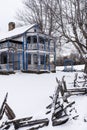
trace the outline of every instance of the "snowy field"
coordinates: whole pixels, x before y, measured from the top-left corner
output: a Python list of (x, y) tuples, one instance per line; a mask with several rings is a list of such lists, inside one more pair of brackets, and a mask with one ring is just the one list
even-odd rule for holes
[[(60, 81), (64, 75), (67, 85), (68, 88), (73, 88), (73, 84), (72, 83), (74, 79), (75, 73), (78, 73), (76, 72), (68, 72), (58, 71), (62, 69), (61, 67), (57, 67), (57, 69), (56, 73), (40, 74), (41, 75), (35, 74), (29, 74), (21, 73), (21, 72), (7, 76), (5, 75), (0, 75), (0, 106), (2, 102), (7, 91), (8, 93), (8, 97), (7, 102), (9, 105), (13, 110), (16, 115), (16, 118), (28, 117), (33, 116), (33, 119), (38, 119), (47, 118), (51, 119), (50, 113), (49, 115), (44, 114), (47, 112), (46, 106), (48, 106), (51, 102), (52, 100), (48, 97), (51, 96), (54, 94), (55, 89), (56, 85), (57, 87), (56, 76)], [(51, 122), (50, 123), (47, 127), (41, 128), (41, 130), (81, 130), (87, 130), (87, 122), (83, 122), (85, 121), (83, 120), (87, 118), (87, 96), (85, 95), (76, 96), (73, 96), (68, 99), (71, 101), (75, 101), (75, 109), (77, 110), (77, 114), (80, 116), (76, 119), (78, 120), (74, 120), (70, 117), (69, 121), (63, 125), (52, 127)], [(84, 66), (80, 66), (75, 69), (82, 70)], [(78, 71), (79, 76), (83, 75), (83, 73)], [(25, 128), (24, 130), (26, 130)]]

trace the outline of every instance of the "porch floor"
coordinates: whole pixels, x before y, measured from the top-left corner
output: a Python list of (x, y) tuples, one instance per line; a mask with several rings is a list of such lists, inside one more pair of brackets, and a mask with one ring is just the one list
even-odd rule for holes
[(26, 73), (32, 73), (36, 74), (34, 73), (39, 74), (46, 73), (50, 73), (50, 71), (44, 70), (46, 71), (43, 70), (39, 71), (27, 70), (28, 71), (24, 70), (21, 70), (21, 72)]

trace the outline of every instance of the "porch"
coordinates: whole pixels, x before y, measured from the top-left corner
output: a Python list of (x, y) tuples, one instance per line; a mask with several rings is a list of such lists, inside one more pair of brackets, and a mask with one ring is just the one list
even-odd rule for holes
[[(44, 71), (48, 72), (53, 71), (55, 70), (55, 66), (52, 62), (51, 64), (50, 58), (50, 54), (47, 53), (47, 54), (35, 52), (28, 53), (30, 52), (25, 52), (23, 56), (23, 52), (14, 52), (7, 50), (8, 51), (0, 52), (0, 71), (17, 71), (15, 70), (19, 71), (18, 70), (22, 71), (20, 70), (25, 71), (37, 72), (41, 71), (39, 72), (43, 71), (46, 72)], [(23, 58), (24, 55), (24, 60)]]

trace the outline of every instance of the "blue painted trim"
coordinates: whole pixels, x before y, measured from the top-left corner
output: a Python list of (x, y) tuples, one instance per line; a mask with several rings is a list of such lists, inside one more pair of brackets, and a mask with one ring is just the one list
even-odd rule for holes
[[(26, 51), (26, 70), (28, 70), (28, 53)], [(26, 40), (26, 50), (28, 50), (28, 46), (27, 39)]]
[(46, 46), (45, 37), (44, 40), (44, 70), (46, 70)]
[(37, 34), (37, 46), (38, 54), (37, 52), (38, 62), (38, 68), (37, 66), (38, 73), (40, 70), (40, 63), (39, 65), (40, 58), (39, 49), (40, 51), (39, 44), (39, 34)]
[(22, 49), (23, 49), (22, 56), (22, 60), (23, 68), (21, 69), (25, 70), (25, 66), (24, 57), (24, 43), (25, 35), (24, 33), (23, 38)]
[(38, 73), (40, 70), (40, 66), (39, 62), (40, 60), (40, 55), (38, 51), (37, 55), (38, 59)]
[(18, 52), (18, 70), (20, 70), (20, 52)]
[(28, 70), (28, 53), (26, 51), (26, 70)]
[(71, 71), (73, 71), (73, 69), (74, 61), (71, 59), (65, 59), (64, 62), (64, 71), (67, 71), (68, 68), (67, 67), (69, 64), (71, 67)]
[(13, 72), (14, 70), (14, 50), (12, 53), (12, 57), (13, 67)]
[[(8, 58), (9, 54), (9, 51), (7, 51), (7, 66), (6, 67), (8, 72), (9, 70), (9, 56)], [(9, 40), (7, 43), (7, 47), (9, 48)]]
[(41, 49), (39, 47), (39, 34), (37, 34), (37, 50)]

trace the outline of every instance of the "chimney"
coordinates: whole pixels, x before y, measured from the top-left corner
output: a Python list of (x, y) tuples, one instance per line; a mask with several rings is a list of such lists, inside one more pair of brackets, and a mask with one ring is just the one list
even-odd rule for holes
[(15, 23), (13, 22), (9, 22), (8, 27), (8, 31), (10, 31), (14, 29), (15, 27)]

